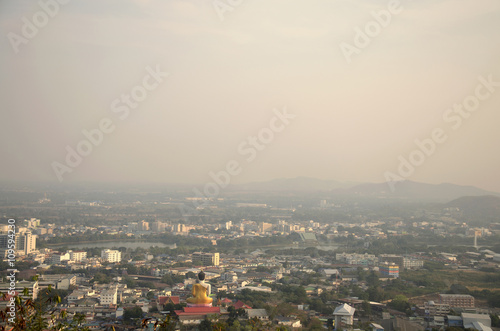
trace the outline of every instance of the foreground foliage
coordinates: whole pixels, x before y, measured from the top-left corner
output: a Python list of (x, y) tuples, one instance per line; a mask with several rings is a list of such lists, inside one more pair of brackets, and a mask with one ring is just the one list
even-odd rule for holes
[(9, 303), (4, 311), (0, 311), (0, 320), (7, 324), (0, 327), (0, 331), (10, 330), (15, 331), (43, 331), (47, 330), (54, 331), (89, 331), (89, 328), (84, 326), (85, 322), (85, 314), (76, 313), (70, 321), (67, 320), (69, 314), (64, 310), (60, 310), (56, 307), (61, 301), (60, 295), (51, 295), (52, 289), (49, 287), (41, 296), (40, 300), (32, 300), (29, 296), (29, 291), (25, 288), (23, 292), (13, 296), (8, 295), (5, 293), (1, 293), (3, 301), (8, 299)]

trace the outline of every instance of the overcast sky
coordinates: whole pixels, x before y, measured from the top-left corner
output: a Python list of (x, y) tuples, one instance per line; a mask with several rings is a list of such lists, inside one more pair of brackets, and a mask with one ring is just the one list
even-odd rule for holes
[[(40, 2), (20, 0), (0, 0), (0, 134), (0, 180), (39, 180), (58, 181), (57, 171), (64, 181), (126, 181), (203, 183), (211, 180), (209, 172), (220, 172), (233, 159), (239, 166), (239, 173), (231, 176), (232, 184), (286, 177), (304, 176), (343, 181), (382, 182), (388, 172), (411, 180), (432, 183), (449, 182), (500, 191), (500, 129), (500, 86), (481, 83), (478, 77), (500, 82), (500, 2), (496, 0), (401, 0), (397, 7), (384, 0), (222, 0), (214, 2), (210, 0), (75, 0), (48, 9), (52, 15), (46, 23)], [(97, 129), (103, 119), (113, 128), (75, 167), (67, 163), (68, 148), (75, 150), (86, 139), (81, 130)], [(440, 130), (441, 142), (427, 154), (418, 153), (415, 141), (429, 139), (435, 129)], [(141, 91), (144, 80), (150, 89), (133, 110), (120, 100), (122, 94)], [(372, 28), (369, 43), (346, 56), (345, 49), (354, 50), (356, 29)], [(446, 110), (467, 99), (475, 110), (462, 112), (467, 119)], [(412, 171), (400, 172), (401, 157), (408, 159), (412, 152), (419, 165)], [(371, 12), (390, 12), (394, 13), (380, 27)], [(247, 137), (260, 134), (265, 141), (257, 150)], [(272, 118), (286, 111), (290, 118), (286, 124)], [(164, 76), (148, 77), (155, 70), (160, 70)], [(40, 24), (34, 34), (28, 25)], [(270, 128), (279, 129), (269, 137)], [(482, 100), (474, 96), (478, 90)]]

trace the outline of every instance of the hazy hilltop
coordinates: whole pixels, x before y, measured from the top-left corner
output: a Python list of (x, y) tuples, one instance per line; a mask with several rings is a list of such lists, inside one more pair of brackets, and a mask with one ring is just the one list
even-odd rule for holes
[(356, 183), (342, 182), (331, 180), (323, 180), (315, 178), (305, 177), (297, 177), (295, 178), (281, 178), (268, 181), (248, 183), (248, 184), (235, 185), (231, 187), (233, 190), (250, 191), (274, 191), (278, 192), (283, 191), (328, 191), (336, 189), (352, 187)]
[(387, 183), (361, 183), (343, 182), (332, 180), (324, 180), (306, 177), (298, 177), (296, 178), (284, 178), (261, 182), (257, 182), (231, 186), (231, 190), (235, 191), (250, 192), (327, 192), (333, 196), (351, 198), (362, 198), (394, 200), (403, 200), (423, 202), (445, 203), (451, 200), (466, 196), (483, 196), (488, 195), (500, 197), (500, 193), (487, 191), (473, 186), (464, 186), (446, 183), (440, 184), (430, 184), (408, 181), (392, 182), (393, 188)]
[(446, 183), (438, 184), (429, 184), (410, 181), (392, 182), (393, 188), (391, 191), (391, 186), (387, 183), (372, 183), (360, 184), (345, 191), (348, 193), (361, 196), (369, 196), (390, 199), (400, 199), (431, 202), (440, 202), (442, 203), (465, 196), (478, 196), (491, 195), (500, 196), (500, 193), (486, 191), (472, 186), (464, 186)]
[(500, 222), (500, 197), (491, 195), (485, 196), (466, 196), (453, 200), (446, 204), (446, 207), (454, 208), (458, 208), (462, 214), (463, 219), (471, 223), (479, 223), (483, 224)]

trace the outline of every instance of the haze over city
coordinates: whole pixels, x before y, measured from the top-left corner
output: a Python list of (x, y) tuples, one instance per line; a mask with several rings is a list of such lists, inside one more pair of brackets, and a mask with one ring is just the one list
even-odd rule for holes
[[(242, 170), (230, 179), (232, 184), (300, 176), (358, 182), (383, 182), (387, 171), (399, 176), (400, 156), (407, 160), (412, 152), (419, 149), (414, 140), (427, 141), (433, 137), (433, 130), (440, 129), (435, 148), (429, 147), (422, 162), (403, 179), (434, 184), (447, 182), (500, 192), (498, 143), (499, 137), (500, 76), (498, 32), (500, 28), (500, 3), (494, 0), (426, 1), (401, 1), (392, 10), (388, 1), (346, 1), (246, 0), (229, 7), (217, 7), (216, 2), (196, 0), (157, 1), (153, 0), (77, 1), (62, 2), (47, 23), (30, 32), (23, 18), (33, 23), (33, 15), (42, 10), (38, 2), (20, 0), (0, 2), (0, 98), (2, 119), (0, 126), (1, 180), (58, 181), (70, 182), (89, 181), (179, 183), (203, 183), (211, 180), (209, 173), (224, 170), (230, 160), (235, 160)], [(82, 130), (94, 131), (106, 117), (112, 127), (81, 161), (58, 178), (53, 162), (67, 166), (68, 147), (74, 150), (86, 138)], [(149, 87), (140, 102), (127, 105), (122, 96), (145, 82)], [(382, 22), (363, 47), (356, 47), (363, 39), (355, 34), (377, 19)], [(277, 112), (292, 114), (289, 120), (269, 135), (270, 124)], [(467, 99), (474, 111), (446, 112)], [(254, 148), (248, 137), (258, 136), (264, 130), (266, 143)], [(477, 106), (467, 97), (476, 95), (480, 88)], [(381, 10), (390, 13), (390, 17), (381, 16)]]
[(500, 331), (500, 129), (500, 0), (0, 0), (0, 177), (0, 330), (109, 331), (151, 330), (162, 331), (322, 331)]

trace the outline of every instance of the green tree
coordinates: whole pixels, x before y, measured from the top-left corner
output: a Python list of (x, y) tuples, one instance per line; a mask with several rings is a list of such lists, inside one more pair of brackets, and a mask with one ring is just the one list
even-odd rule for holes
[(323, 330), (323, 323), (317, 318), (312, 318), (307, 325), (307, 330)]
[(368, 286), (375, 287), (379, 286), (380, 285), (380, 281), (378, 276), (376, 272), (372, 270), (368, 276), (366, 276), (366, 281)]
[(490, 314), (491, 322), (491, 326), (494, 327), (498, 327), (496, 328), (500, 327), (500, 319), (498, 315), (494, 314)]
[(134, 318), (139, 318), (143, 316), (143, 312), (141, 308), (139, 306), (135, 306), (135, 307), (127, 309), (124, 310), (124, 312), (123, 316), (124, 320), (129, 321)]
[(364, 300), (361, 305), (361, 306), (363, 313), (364, 316), (371, 316), (372, 311), (370, 303), (368, 301)]
[(388, 306), (396, 310), (403, 312), (408, 312), (406, 311), (410, 309), (410, 307), (407, 296), (402, 295), (397, 295), (392, 301), (388, 303)]
[(385, 296), (385, 294), (383, 290), (379, 287), (375, 287), (371, 286), (373, 287), (369, 287), (367, 291), (368, 293), (368, 298), (370, 301), (374, 301), (379, 302), (384, 300)]
[(212, 322), (207, 318), (204, 319), (204, 320), (200, 322), (199, 326), (199, 330), (202, 331), (212, 331)]
[[(11, 316), (10, 306), (0, 313), (0, 319), (8, 326), (12, 327), (11, 331), (43, 331), (48, 329), (49, 325), (53, 325), (50, 330), (55, 331), (89, 331), (88, 327), (84, 327), (85, 317), (83, 314), (77, 313), (72, 320), (67, 320), (67, 315), (65, 310), (61, 310), (57, 307), (61, 300), (60, 296), (51, 296), (50, 293), (53, 290), (49, 287), (45, 292), (45, 299), (33, 301), (32, 299), (22, 299), (29, 296), (29, 290), (25, 288), (22, 294), (14, 296), (12, 301), (5, 293), (1, 293), (2, 298), (14, 303), (15, 315)], [(5, 326), (1, 326), (0, 330), (6, 330)]]

